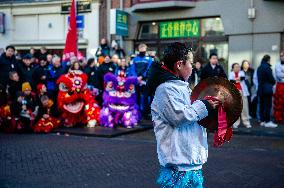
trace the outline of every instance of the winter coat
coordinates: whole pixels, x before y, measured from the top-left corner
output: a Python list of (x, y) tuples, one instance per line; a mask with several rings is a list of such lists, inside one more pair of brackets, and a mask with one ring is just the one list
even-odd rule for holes
[(213, 69), (210, 63), (209, 63), (202, 69), (201, 74), (200, 76), (201, 80), (205, 79), (209, 77), (220, 77), (227, 78), (227, 76), (222, 66), (217, 64), (215, 68)]
[(88, 79), (87, 84), (90, 85), (94, 86), (95, 84), (96, 76), (97, 72), (97, 68), (96, 66), (92, 67), (88, 66), (86, 68), (85, 66), (84, 73), (86, 73), (88, 75)]
[(33, 89), (34, 90), (36, 86), (35, 85), (33, 78), (34, 70), (35, 72), (35, 67), (32, 65), (31, 64), (28, 68), (23, 62), (20, 62), (18, 68), (19, 75), (22, 81), (25, 82), (29, 82), (31, 86)]
[(273, 95), (273, 87), (275, 83), (275, 79), (274, 79), (272, 71), (271, 66), (268, 62), (264, 61), (262, 61), (260, 66), (259, 66), (257, 70), (258, 86), (258, 95), (260, 96), (269, 95)]
[(18, 66), (17, 61), (14, 55), (11, 58), (7, 57), (5, 53), (3, 53), (0, 57), (0, 84), (1, 84), (6, 87), (8, 83), (9, 79), (9, 72), (13, 71), (17, 71)]
[(149, 78), (147, 85), (155, 95), (151, 107), (152, 120), (154, 124), (154, 130), (157, 142), (157, 152), (160, 165), (164, 167), (171, 167), (180, 171), (196, 170), (201, 169), (203, 164), (207, 161), (208, 153), (207, 135), (206, 130), (196, 122), (208, 116), (208, 112), (206, 104), (202, 101), (198, 100), (191, 104), (189, 84), (172, 74), (160, 68), (158, 64), (154, 64), (149, 71)]
[(142, 56), (138, 55), (133, 59), (132, 63), (133, 62), (131, 66), (130, 67), (130, 75), (133, 76), (138, 76), (136, 77), (142, 76), (143, 78), (143, 80), (147, 80), (147, 72), (150, 67), (152, 63), (152, 58), (148, 56)]
[(104, 87), (104, 75), (109, 72), (113, 73), (114, 74), (116, 70), (116, 65), (112, 62), (108, 62), (110, 63), (104, 63), (99, 66), (97, 71), (95, 83), (95, 87), (100, 90), (103, 91)]

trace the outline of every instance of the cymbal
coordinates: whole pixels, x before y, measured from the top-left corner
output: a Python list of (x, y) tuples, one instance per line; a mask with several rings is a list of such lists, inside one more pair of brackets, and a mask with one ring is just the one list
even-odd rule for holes
[[(203, 100), (207, 96), (212, 96), (216, 97), (221, 101), (227, 116), (227, 121), (228, 127), (231, 127), (239, 118), (241, 114), (243, 106), (242, 101), (242, 97), (240, 92), (235, 86), (235, 85), (228, 80), (224, 78), (220, 77), (210, 77), (203, 80), (198, 84), (194, 88), (191, 95), (191, 101), (193, 102), (196, 100)], [(218, 126), (218, 113), (217, 109), (210, 114), (205, 118), (199, 121), (198, 123), (203, 126), (211, 130), (217, 130)]]

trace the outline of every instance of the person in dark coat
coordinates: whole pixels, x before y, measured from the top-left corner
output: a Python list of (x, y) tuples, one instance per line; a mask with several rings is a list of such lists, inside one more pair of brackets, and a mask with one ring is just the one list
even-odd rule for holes
[(25, 56), (24, 54), (23, 61), (20, 63), (19, 64), (18, 69), (20, 78), (24, 81), (29, 82), (33, 90), (35, 89), (35, 85), (33, 80), (33, 76), (35, 68), (31, 61), (32, 57), (32, 55), (30, 54), (26, 54)]
[(108, 55), (109, 57), (110, 53), (110, 48), (107, 43), (107, 40), (104, 38), (101, 39), (100, 47), (97, 49), (96, 54), (97, 57), (104, 56)]
[(227, 76), (222, 66), (218, 64), (218, 58), (217, 54), (213, 53), (209, 55), (209, 63), (202, 69), (201, 74), (200, 76), (201, 80), (205, 79), (209, 77), (222, 77), (227, 78)]
[(99, 93), (99, 94), (96, 98), (100, 105), (102, 102), (102, 95), (104, 88), (104, 76), (105, 74), (110, 72), (114, 74), (115, 74), (116, 69), (116, 65), (111, 61), (110, 62), (110, 58), (107, 54), (107, 56), (105, 56), (104, 62), (98, 67), (95, 82), (95, 88), (97, 88)]
[(5, 87), (7, 86), (9, 79), (9, 72), (13, 71), (17, 71), (17, 62), (16, 58), (14, 54), (15, 53), (15, 49), (14, 46), (7, 46), (6, 49), (5, 53), (3, 53), (0, 57), (0, 84), (1, 84)]
[(20, 80), (18, 73), (15, 71), (13, 71), (9, 73), (9, 76), (10, 80), (9, 78), (8, 91), (8, 95), (10, 99), (11, 100), (16, 100), (17, 98), (20, 94), (22, 90), (22, 82)]
[(200, 62), (198, 60), (195, 64), (195, 66), (192, 70), (192, 74), (190, 75), (189, 80), (188, 79), (191, 88), (194, 88), (200, 81), (201, 72), (202, 70), (202, 66)]
[(273, 76), (273, 75), (270, 62), (270, 57), (269, 55), (265, 55), (262, 59), (261, 64), (258, 68), (257, 70), (258, 84), (258, 94), (260, 101), (260, 114), (261, 126), (263, 126), (273, 128), (277, 127), (277, 124), (274, 124), (271, 120), (272, 99), (273, 95), (273, 86), (274, 86), (276, 82)]
[(90, 58), (89, 60), (88, 58), (87, 65), (84, 69), (84, 74), (85, 72), (88, 76), (88, 79), (87, 84), (91, 86), (94, 86), (95, 85), (96, 75), (97, 70), (96, 63), (94, 58)]
[(47, 77), (49, 69), (49, 66), (47, 60), (45, 56), (40, 56), (38, 60), (39, 60), (39, 64), (35, 69), (33, 74), (33, 78), (35, 86), (37, 86), (39, 83), (46, 84)]

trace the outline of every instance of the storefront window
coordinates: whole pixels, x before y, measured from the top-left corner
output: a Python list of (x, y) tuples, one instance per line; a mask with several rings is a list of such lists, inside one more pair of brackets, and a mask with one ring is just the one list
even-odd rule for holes
[(222, 23), (221, 18), (217, 17), (218, 18), (210, 18), (202, 19), (201, 22), (201, 26), (202, 36), (210, 37), (211, 36), (223, 36), (224, 34), (224, 28)]
[(140, 43), (144, 43), (148, 46), (150, 51), (156, 51), (157, 54), (161, 59), (164, 48), (169, 44), (175, 42), (181, 42), (185, 43), (192, 48), (195, 52), (196, 56), (195, 60), (200, 61), (203, 65), (209, 61), (209, 55), (214, 52), (218, 55), (219, 59), (219, 63), (223, 66), (225, 70), (228, 70), (228, 39), (224, 33), (224, 29), (221, 18), (217, 17), (215, 18), (206, 18), (198, 19), (196, 18), (180, 20), (165, 20), (158, 22), (149, 22), (141, 24), (137, 40), (135, 43), (136, 48)]
[(153, 23), (142, 23), (140, 29), (138, 39), (154, 39), (158, 38), (158, 24), (155, 22), (151, 22)]

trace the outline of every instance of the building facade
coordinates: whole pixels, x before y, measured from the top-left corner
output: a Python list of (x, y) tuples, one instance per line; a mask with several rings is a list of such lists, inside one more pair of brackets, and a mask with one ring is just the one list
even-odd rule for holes
[[(38, 49), (43, 46), (47, 48), (49, 52), (61, 55), (65, 45), (65, 40), (68, 27), (69, 8), (71, 4), (71, 1), (20, 1), (5, 1), (0, 4), (0, 12), (5, 14), (5, 32), (0, 34), (0, 48), (3, 48), (8, 45), (14, 45), (18, 51), (26, 51), (31, 47)], [(94, 54), (98, 46), (99, 36), (99, 1), (93, 0), (91, 1), (87, 0), (79, 1), (77, 13), (79, 18), (77, 18), (78, 36), (78, 48), (84, 55), (91, 56)]]
[(175, 41), (179, 41), (189, 43), (196, 52), (198, 62), (199, 61), (207, 62), (210, 53), (215, 52), (218, 54), (220, 61), (226, 68), (229, 72), (232, 63), (239, 62), (245, 59), (249, 60), (255, 69), (259, 64), (264, 54), (270, 54), (273, 66), (279, 59), (280, 50), (284, 48), (284, 2), (279, 0), (186, 0), (188, 1), (180, 0), (173, 1), (163, 0), (132, 0), (131, 6), (124, 9), (130, 14), (129, 35), (125, 40), (125, 46), (130, 49), (135, 49), (140, 42), (146, 43), (151, 49), (161, 54), (166, 44)]

